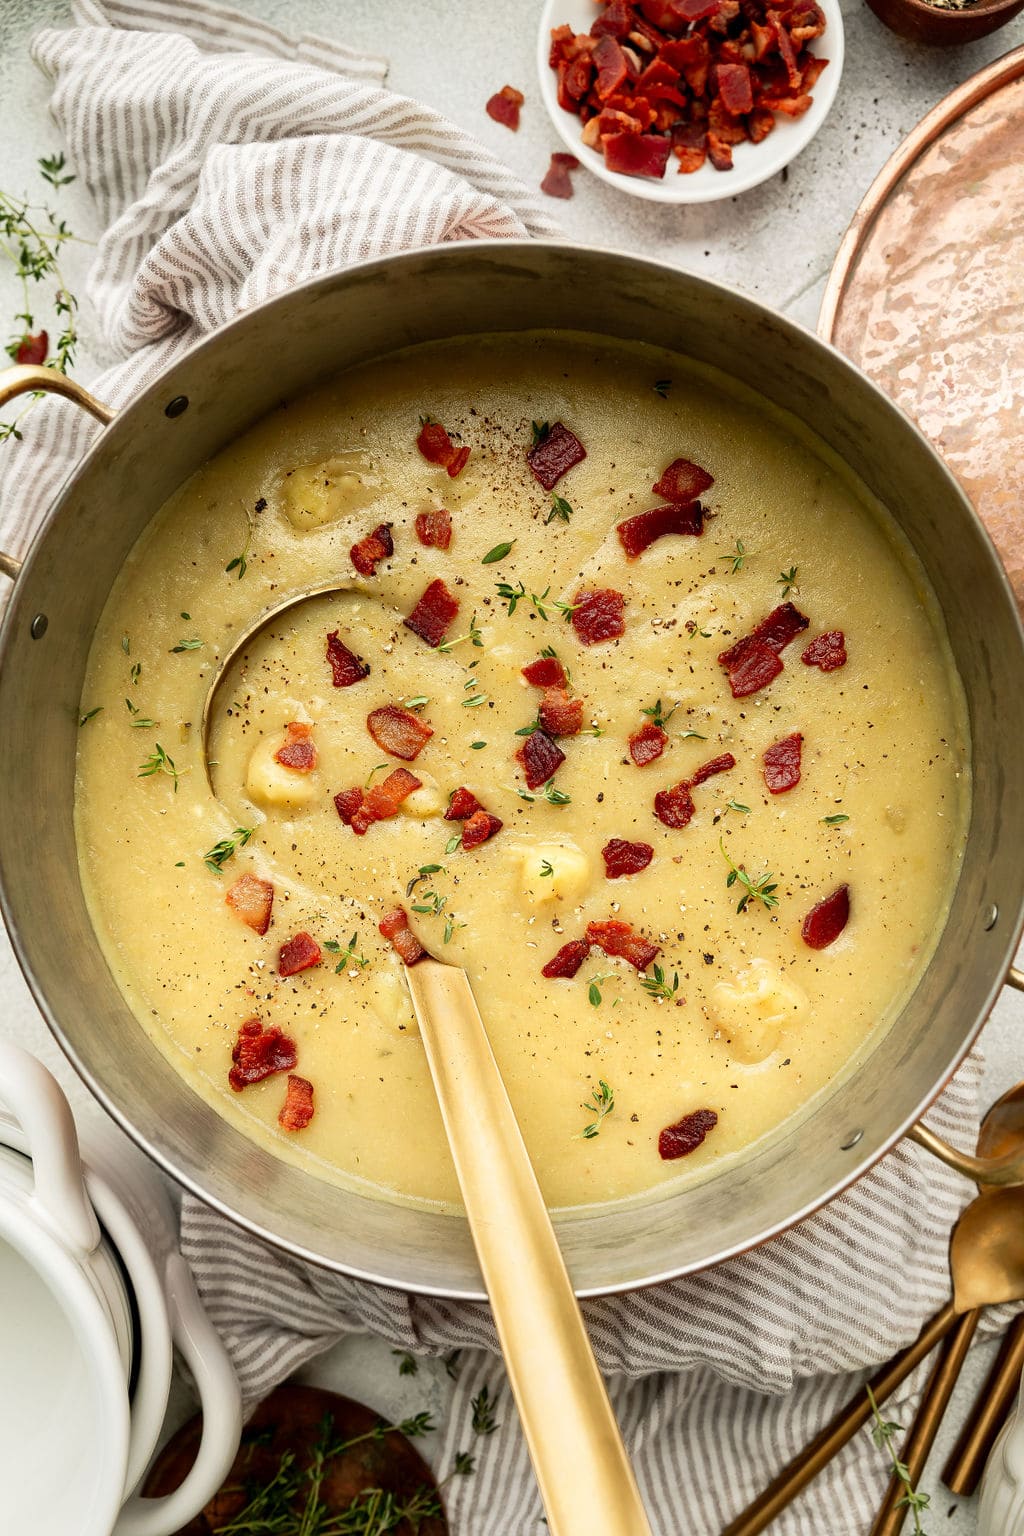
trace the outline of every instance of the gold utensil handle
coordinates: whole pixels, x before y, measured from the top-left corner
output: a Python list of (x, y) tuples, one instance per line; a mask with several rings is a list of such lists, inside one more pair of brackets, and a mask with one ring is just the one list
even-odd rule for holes
[(1024, 1184), (1024, 1148), (993, 1158), (985, 1158), (965, 1153), (946, 1142), (919, 1122), (907, 1132), (907, 1136), (946, 1165), (982, 1186), (995, 1186), (1004, 1187)]
[(650, 1526), (547, 1211), (464, 970), (425, 959), (406, 971), (413, 1001), (517, 1407), (547, 1515), (550, 1536), (650, 1536)]
[[(765, 1491), (722, 1532), (722, 1536), (755, 1536), (766, 1529), (790, 1503), (871, 1417), (871, 1408), (866, 1391), (861, 1391), (773, 1481)], [(875, 1374), (870, 1383), (877, 1402), (882, 1403), (951, 1329), (958, 1317), (951, 1300), (924, 1328), (916, 1341)]]
[[(965, 1360), (980, 1317), (980, 1309), (962, 1315), (931, 1374), (910, 1430), (899, 1454), (906, 1467), (911, 1486), (917, 1486)], [(908, 1512), (905, 1500), (907, 1485), (894, 1476), (890, 1481), (885, 1497), (870, 1531), (870, 1536), (899, 1536)]]
[(987, 1461), (1016, 1396), (1024, 1369), (1024, 1315), (1020, 1315), (1011, 1325), (942, 1473), (942, 1482), (955, 1494), (968, 1497), (975, 1492)]

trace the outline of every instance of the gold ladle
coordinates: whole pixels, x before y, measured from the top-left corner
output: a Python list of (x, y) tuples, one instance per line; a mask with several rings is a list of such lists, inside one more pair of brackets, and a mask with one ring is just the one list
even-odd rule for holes
[[(983, 1190), (962, 1214), (952, 1234), (950, 1249), (953, 1298), (924, 1328), (916, 1341), (872, 1377), (870, 1384), (877, 1403), (887, 1398), (965, 1316), (991, 1304), (1024, 1299), (1024, 1187)], [(873, 1415), (866, 1391), (861, 1391), (723, 1532), (721, 1536), (759, 1536)], [(1024, 1157), (1024, 1087), (1021, 1083), (989, 1110), (979, 1137), (979, 1152), (984, 1152), (988, 1123), (999, 1130), (996, 1167), (1005, 1166), (1005, 1159)], [(961, 1322), (966, 1339), (958, 1336), (956, 1354), (965, 1353), (972, 1324)], [(992, 1165), (981, 1159), (968, 1160), (984, 1169)], [(933, 1379), (933, 1384), (942, 1390), (945, 1378)], [(1016, 1144), (1016, 1153), (1010, 1150), (1011, 1138)]]

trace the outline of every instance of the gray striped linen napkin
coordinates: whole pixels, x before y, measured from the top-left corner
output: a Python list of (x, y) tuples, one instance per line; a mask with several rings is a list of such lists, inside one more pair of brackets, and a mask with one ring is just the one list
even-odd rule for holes
[[(552, 235), (556, 230), (524, 185), (473, 139), (431, 110), (382, 89), (383, 63), (314, 37), (293, 40), (260, 22), (198, 0), (74, 0), (75, 27), (37, 35), (33, 56), (53, 82), (52, 110), (104, 225), (89, 285), (104, 335), (123, 360), (93, 384), (99, 396), (120, 405), (206, 331), (302, 278), (362, 258), (445, 240)], [(848, 1193), (786, 1235), (709, 1273), (584, 1306), (657, 1536), (713, 1536), (858, 1388), (868, 1364), (882, 1361), (911, 1340), (948, 1295), (947, 1234), (972, 1189), (913, 1145), (903, 1144)], [(501, 1367), (487, 1307), (414, 1297), (301, 1265), (253, 1241), (191, 1197), (184, 1200), (182, 1242), (209, 1310), (235, 1359), (248, 1406), (347, 1332), (372, 1332), (401, 1349), (437, 1355), (463, 1351), (438, 1461), (446, 1469), (457, 1450), (473, 1446), (478, 1469), (448, 1487), (449, 1517), (457, 1536), (516, 1536), (541, 1530), (542, 1511)], [(5, 450), (0, 469), (4, 546), (21, 550), (96, 428), (61, 404), (44, 400), (24, 420), (24, 439)], [(853, 1536), (867, 1529), (886, 1481), (885, 1463), (865, 1432), (777, 1523), (782, 1536)], [(975, 1055), (959, 1072), (931, 1114), (934, 1128), (960, 1146), (973, 1147), (979, 1120), (980, 1059)], [(496, 1433), (473, 1439), (471, 1401), (485, 1383), (502, 1411)]]

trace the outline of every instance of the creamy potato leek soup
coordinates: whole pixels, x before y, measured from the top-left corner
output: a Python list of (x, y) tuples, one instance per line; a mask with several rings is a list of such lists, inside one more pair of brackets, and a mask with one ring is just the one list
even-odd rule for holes
[[(462, 340), (415, 349), (359, 369), (270, 415), (195, 474), (159, 513), (124, 565), (94, 637), (81, 709), (77, 825), (83, 881), (108, 962), (139, 1021), (200, 1096), (260, 1144), (320, 1175), (416, 1202), (457, 1203), (457, 1188), (406, 988), (403, 963), (425, 952), (467, 969), (546, 1198), (561, 1207), (639, 1196), (667, 1180), (702, 1178), (754, 1147), (850, 1069), (896, 1016), (933, 952), (958, 868), (969, 803), (965, 706), (935, 605), (917, 562), (890, 521), (819, 441), (766, 403), (669, 353), (549, 334)], [(307, 588), (333, 584), (253, 635), (221, 680), (204, 744), (204, 700), (223, 660), (262, 611)]]

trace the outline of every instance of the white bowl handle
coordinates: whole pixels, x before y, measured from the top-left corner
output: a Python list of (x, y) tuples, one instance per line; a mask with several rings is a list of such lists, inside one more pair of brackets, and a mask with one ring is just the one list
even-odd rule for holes
[(0, 1038), (0, 1098), (13, 1112), (25, 1133), (33, 1166), (34, 1187), (31, 1201), (36, 1213), (47, 1228), (78, 1255), (90, 1254), (100, 1243), (100, 1228), (85, 1189), (77, 1133), (70, 1106), (55, 1078), (34, 1056), (10, 1040)]
[(241, 1393), (228, 1353), (204, 1310), (185, 1260), (176, 1252), (167, 1257), (165, 1283), (173, 1339), (189, 1367), (199, 1395), (202, 1417), (201, 1439), (194, 1464), (178, 1488), (162, 1498), (145, 1498), (135, 1494), (123, 1507), (112, 1536), (169, 1536), (189, 1523), (224, 1483), (237, 1453), (242, 1427)]

